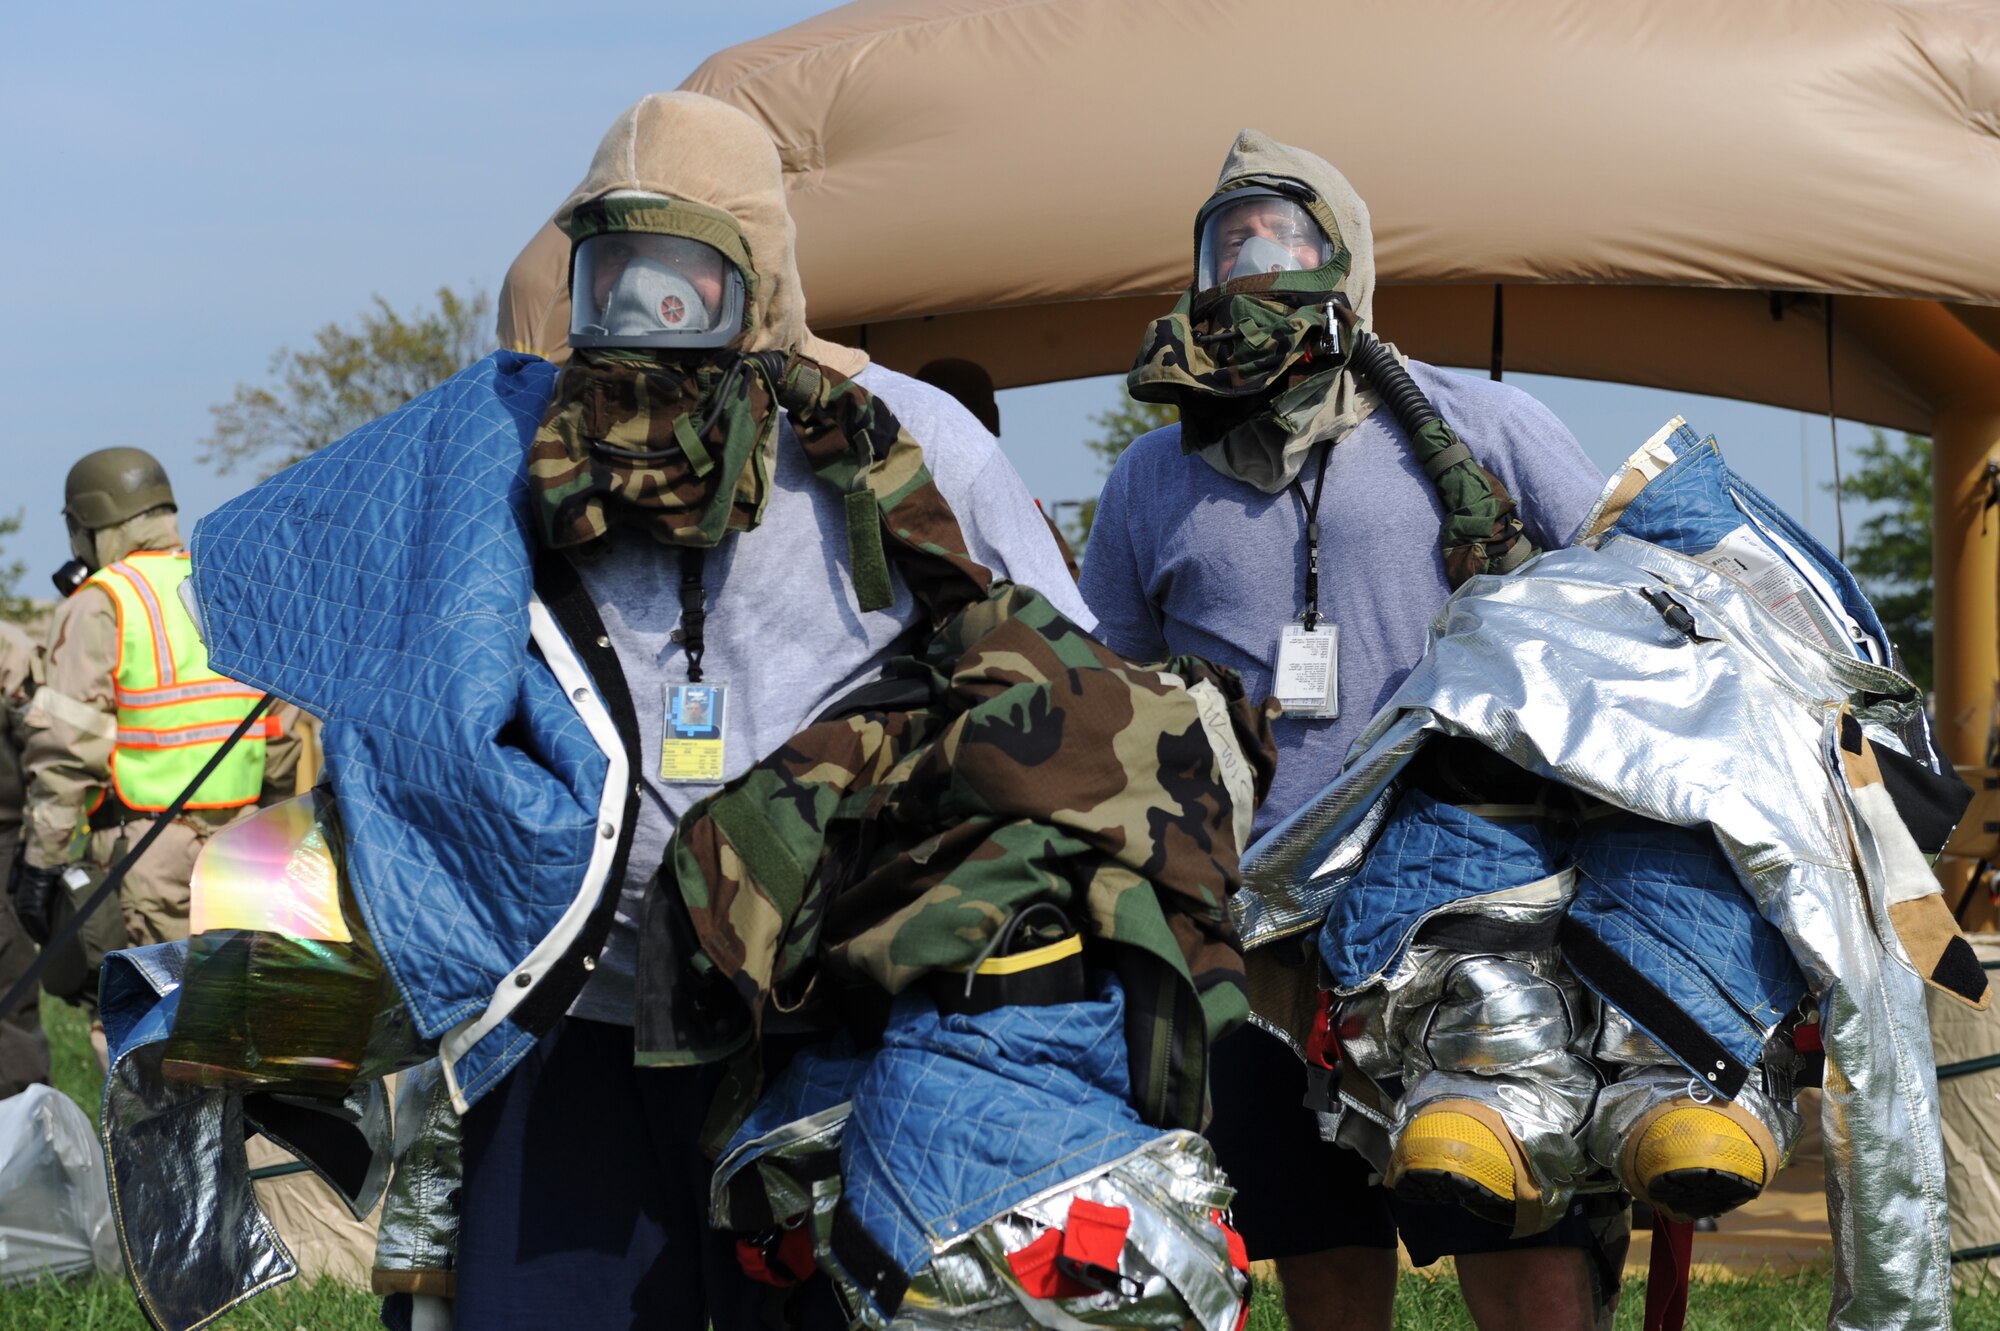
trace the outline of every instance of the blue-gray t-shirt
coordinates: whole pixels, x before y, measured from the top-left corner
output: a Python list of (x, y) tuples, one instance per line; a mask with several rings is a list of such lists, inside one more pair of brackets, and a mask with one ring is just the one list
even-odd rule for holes
[[(852, 586), (842, 494), (814, 475), (788, 423), (781, 424), (770, 499), (759, 527), (731, 537), (707, 557), (703, 680), (723, 683), (724, 780), (735, 779), (809, 723), (833, 701), (879, 675), (921, 613), (892, 563), (893, 603), (882, 611), (861, 611)], [(639, 812), (612, 930), (572, 1016), (629, 1025), (634, 1021), (637, 926), (644, 900), (681, 814), (721, 785), (666, 782), (659, 771), (667, 686), (687, 680), (687, 658), (675, 635), (680, 623), (680, 553), (645, 534), (614, 530), (603, 558), (578, 568), (606, 629), (638, 714), (641, 771)], [(927, 465), (967, 538), (970, 554), (999, 576), (1034, 588), (1086, 631), (1094, 625), (1042, 515), (994, 438), (954, 399), (929, 385), (872, 363), (855, 378), (885, 401), (923, 448)]]
[[(1240, 671), (1253, 699), (1269, 695), (1280, 631), (1304, 610), (1306, 547), (1302, 504), (1289, 490), (1271, 496), (1180, 450), (1178, 425), (1143, 435), (1120, 457), (1102, 491), (1083, 566), (1082, 593), (1099, 621), (1098, 636), (1116, 651), (1142, 661), (1188, 652)], [(1274, 723), (1279, 759), (1273, 790), (1255, 818), (1254, 834), (1260, 836), (1330, 783), (1353, 741), (1420, 659), (1430, 624), (1449, 594), (1438, 539), (1444, 510), (1391, 412), (1379, 408), (1331, 450), (1320, 508), (1320, 610), (1338, 629), (1337, 719), (1282, 716)], [(1603, 488), (1603, 478), (1565, 427), (1539, 402), (1516, 388), (1411, 362), (1409, 373), (1478, 459), (1515, 497), (1529, 537), (1543, 550), (1567, 543)], [(1313, 452), (1299, 477), (1308, 498), (1313, 492), (1319, 454)]]

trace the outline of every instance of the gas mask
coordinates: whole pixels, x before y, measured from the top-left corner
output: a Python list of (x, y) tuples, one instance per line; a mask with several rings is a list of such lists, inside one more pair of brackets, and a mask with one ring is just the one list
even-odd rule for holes
[(591, 236), (576, 245), (573, 268), (571, 345), (578, 348), (640, 348), (664, 352), (705, 351), (729, 345), (742, 331), (746, 284), (742, 272), (714, 245), (676, 235), (614, 232)]
[(707, 547), (758, 524), (768, 498), (779, 416), (774, 379), (785, 357), (741, 351), (755, 293), (754, 269), (739, 227), (726, 213), (697, 203), (622, 190), (576, 207), (567, 224), (574, 243), (571, 273), (573, 358), (560, 377), (532, 449), (531, 475), (544, 502), (545, 532), (552, 543), (594, 539), (612, 520), (642, 526), (663, 543)]
[(1212, 197), (1196, 217), (1194, 282), (1171, 313), (1153, 324), (1127, 385), (1136, 400), (1176, 404), (1182, 412), (1183, 446), (1191, 450), (1214, 444), (1242, 427), (1284, 434), (1296, 428), (1325, 395), (1327, 377), (1339, 371), (1346, 358), (1338, 290), (1351, 261), (1330, 211), (1309, 190), (1292, 180), (1235, 182)]

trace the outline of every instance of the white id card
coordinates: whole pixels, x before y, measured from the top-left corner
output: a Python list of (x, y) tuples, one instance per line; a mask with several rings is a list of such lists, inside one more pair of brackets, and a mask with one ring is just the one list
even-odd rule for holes
[(1286, 714), (1306, 718), (1330, 719), (1338, 717), (1337, 682), (1338, 626), (1322, 623), (1309, 630), (1299, 623), (1283, 627), (1273, 677), (1273, 692)]
[(666, 685), (662, 751), (659, 773), (661, 781), (712, 784), (723, 781), (726, 683), (705, 681), (698, 683), (670, 683)]

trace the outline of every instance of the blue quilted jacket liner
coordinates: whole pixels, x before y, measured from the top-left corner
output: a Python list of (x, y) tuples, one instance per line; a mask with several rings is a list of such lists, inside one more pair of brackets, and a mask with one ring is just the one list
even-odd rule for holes
[(1742, 1062), (1755, 1063), (1770, 1030), (1802, 1000), (1806, 985), (1780, 932), (1760, 915), (1706, 826), (1691, 830), (1624, 814), (1591, 819), (1574, 832), (1527, 822), (1497, 823), (1412, 789), (1404, 792), (1360, 871), (1337, 891), (1322, 938), (1322, 956), (1340, 988), (1355, 989), (1394, 969), (1429, 912), (1541, 879), (1574, 864), (1579, 873), (1569, 916), (1637, 968)]
[(1836, 590), (1846, 612), (1865, 630), (1885, 645), (1890, 641), (1876, 612), (1847, 568), (1806, 530), (1727, 466), (1714, 439), (1704, 439), (1683, 423), (1671, 441), (1678, 459), (1644, 488), (1609, 529), (1611, 533), (1635, 538), (1689, 555), (1705, 553), (1748, 520), (1746, 513), (1782, 538)]
[[(607, 763), (528, 639), (532, 548), (525, 455), (555, 381), (556, 368), (536, 358), (501, 351), (232, 500), (197, 525), (191, 551), (211, 663), (219, 672), (270, 691), (325, 719), (326, 774), (337, 794), (348, 868), (366, 921), (424, 1036), (433, 1037), (483, 1011), (505, 975), (547, 934), (578, 892), (591, 854)], [(526, 1052), (534, 1037), (506, 1021), (456, 1063), (454, 1074), (466, 1101), (476, 1100)]]
[[(844, 1032), (821, 1045), (806, 1048), (797, 1053), (767, 1088), (731, 1140), (724, 1156), (775, 1130), (850, 1100), (870, 1060), (867, 1055), (857, 1053)], [(745, 1158), (744, 1164), (756, 1158), (754, 1154)]]
[(925, 1269), (935, 1250), (1035, 1194), (1130, 1154), (1160, 1135), (1130, 1108), (1122, 991), (1108, 978), (1094, 1002), (1034, 1007), (1005, 1007), (979, 1015), (941, 1015), (929, 998), (912, 991), (898, 999), (881, 1047), (857, 1086), (843, 1144), (844, 1200), (870, 1235), (910, 1275)]
[(1322, 956), (1339, 988), (1359, 988), (1394, 967), (1427, 913), (1453, 903), (1529, 884), (1562, 871), (1571, 864), (1567, 834), (1535, 822), (1494, 822), (1411, 788), (1404, 792), (1360, 870), (1336, 891), (1322, 936)]
[(1574, 842), (1580, 883), (1568, 916), (1631, 962), (1744, 1065), (1755, 1064), (1772, 1028), (1802, 1001), (1807, 986), (1780, 931), (1761, 916), (1707, 826), (1684, 828), (1632, 816), (1614, 816), (1585, 822)]

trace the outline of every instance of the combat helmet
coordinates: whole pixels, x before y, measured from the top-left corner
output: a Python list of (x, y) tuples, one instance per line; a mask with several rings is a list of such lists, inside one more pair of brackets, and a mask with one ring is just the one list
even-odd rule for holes
[(63, 513), (74, 526), (90, 532), (112, 526), (155, 508), (176, 506), (171, 486), (162, 464), (147, 451), (130, 447), (112, 447), (88, 453), (71, 467), (66, 480)]

